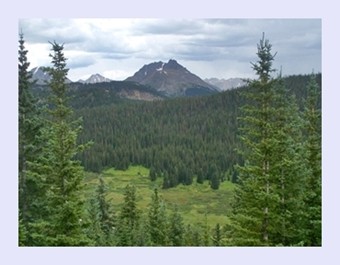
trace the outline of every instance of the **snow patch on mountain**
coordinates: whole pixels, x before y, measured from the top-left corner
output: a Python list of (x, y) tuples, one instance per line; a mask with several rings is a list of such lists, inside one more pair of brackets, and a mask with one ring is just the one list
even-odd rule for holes
[(163, 62), (161, 67), (155, 70), (158, 71), (163, 71), (163, 66), (164, 68), (165, 63)]

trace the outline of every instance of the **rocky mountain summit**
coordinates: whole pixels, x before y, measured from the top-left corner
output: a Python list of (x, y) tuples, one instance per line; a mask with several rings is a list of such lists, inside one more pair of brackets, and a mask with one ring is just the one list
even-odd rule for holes
[(199, 77), (190, 72), (190, 71), (181, 65), (175, 60), (172, 59), (165, 63), (161, 61), (157, 62), (154, 62), (144, 66), (132, 76), (127, 78), (126, 81), (131, 81), (146, 85), (153, 88), (162, 93), (167, 97), (190, 96), (204, 95), (211, 94), (218, 92), (218, 89), (214, 86), (204, 81)]

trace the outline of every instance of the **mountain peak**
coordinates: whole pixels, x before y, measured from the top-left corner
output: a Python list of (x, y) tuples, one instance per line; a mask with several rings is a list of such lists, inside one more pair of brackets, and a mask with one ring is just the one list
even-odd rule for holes
[(171, 59), (168, 61), (169, 62), (165, 64), (165, 67), (169, 69), (183, 69), (185, 68), (176, 61), (177, 60)]
[(79, 80), (78, 82), (87, 84), (91, 84), (104, 82), (108, 82), (112, 81), (112, 80), (105, 77), (97, 73), (96, 74), (92, 74), (90, 77), (85, 80)]
[(217, 88), (207, 83), (197, 76), (193, 74), (175, 60), (171, 59), (166, 63), (161, 61), (152, 63), (145, 65), (138, 71), (132, 76), (127, 78), (126, 81), (131, 81), (135, 82), (152, 87), (158, 91), (169, 97), (184, 96), (189, 96), (209, 94), (217, 92)]

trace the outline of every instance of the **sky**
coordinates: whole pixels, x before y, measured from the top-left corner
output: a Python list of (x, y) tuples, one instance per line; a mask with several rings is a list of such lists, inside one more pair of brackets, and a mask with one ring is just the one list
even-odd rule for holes
[(321, 72), (321, 19), (144, 19), (114, 19), (19, 19), (19, 31), (23, 32), (31, 68), (38, 66), (50, 66), (50, 56), (51, 42), (55, 41), (63, 45), (69, 71), (68, 77), (73, 81), (87, 78), (92, 74), (98, 73), (113, 80), (123, 80), (137, 72), (143, 65), (160, 61), (166, 62), (170, 59), (174, 59), (193, 73), (204, 79), (213, 77), (226, 79), (235, 77), (246, 78), (254, 78), (254, 72), (251, 67), (251, 62), (256, 62), (257, 45), (262, 37), (263, 32), (272, 45), (272, 53), (277, 52), (274, 63), (274, 69), (282, 69), (282, 75), (305, 74), (313, 72)]

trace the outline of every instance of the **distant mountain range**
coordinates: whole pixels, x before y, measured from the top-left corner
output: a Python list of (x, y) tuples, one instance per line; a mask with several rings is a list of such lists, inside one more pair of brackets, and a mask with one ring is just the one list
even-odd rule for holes
[[(86, 85), (91, 84), (93, 89), (95, 89), (97, 84), (105, 83), (99, 87), (107, 87), (111, 89), (119, 84), (120, 91), (118, 95), (125, 98), (130, 98), (143, 100), (143, 96), (147, 90), (146, 100), (159, 99), (160, 97), (176, 97), (199, 96), (217, 93), (221, 91), (239, 87), (245, 85), (245, 83), (241, 78), (222, 79), (212, 78), (203, 80), (195, 74), (191, 73), (188, 69), (181, 65), (175, 60), (171, 59), (166, 63), (161, 61), (148, 64), (145, 65), (141, 68), (132, 76), (123, 81), (114, 81), (97, 73), (92, 75), (85, 80), (78, 80), (77, 82), (73, 82), (69, 79), (67, 79), (67, 83), (81, 84)], [(33, 77), (32, 79), (35, 80), (37, 85), (44, 85), (49, 82), (51, 78), (48, 73), (44, 71), (44, 67), (36, 67), (31, 70)], [(116, 85), (103, 85), (106, 83), (110, 83), (115, 82)], [(151, 91), (155, 91), (155, 95), (150, 96)], [(78, 85), (73, 87), (82, 87)], [(131, 84), (137, 84), (132, 86)]]

